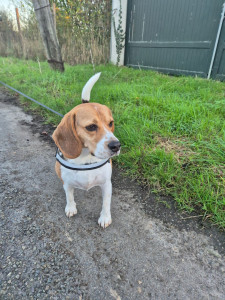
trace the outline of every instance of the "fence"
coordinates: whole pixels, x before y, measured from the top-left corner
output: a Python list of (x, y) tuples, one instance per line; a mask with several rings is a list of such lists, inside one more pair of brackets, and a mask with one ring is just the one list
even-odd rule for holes
[[(111, 0), (96, 0), (95, 2), (87, 0), (81, 0), (77, 1), (54, 1), (56, 5), (55, 7), (57, 33), (62, 52), (63, 60), (71, 64), (94, 63), (106, 63), (109, 59), (109, 54), (110, 32), (111, 26), (110, 22), (111, 18)], [(24, 7), (19, 8), (21, 24), (21, 34), (19, 32), (16, 23), (16, 12), (0, 12), (2, 21), (0, 21), (0, 56), (15, 56), (20, 58), (45, 60), (44, 50), (32, 6), (28, 4)], [(21, 43), (21, 36), (22, 34), (22, 46)]]
[[(212, 70), (211, 74), (213, 78), (221, 79), (225, 79), (225, 56), (224, 47), (225, 25), (221, 16), (224, 0), (166, 0), (128, 0), (126, 39), (125, 64), (129, 66), (156, 70), (171, 74), (197, 75), (203, 77), (207, 77), (212, 63)], [(218, 31), (220, 23), (222, 21), (221, 33)], [(217, 46), (215, 41), (219, 37)], [(216, 55), (212, 61), (214, 51)]]

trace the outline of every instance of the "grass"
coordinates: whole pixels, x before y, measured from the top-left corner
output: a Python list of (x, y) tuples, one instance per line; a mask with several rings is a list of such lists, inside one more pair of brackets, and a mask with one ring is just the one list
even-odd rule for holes
[[(96, 67), (95, 73), (101, 71), (102, 75), (99, 81), (93, 89), (91, 97), (92, 101), (108, 105), (112, 109), (116, 125), (116, 136), (120, 139), (122, 146), (122, 153), (116, 160), (128, 174), (150, 187), (153, 192), (171, 195), (177, 202), (179, 207), (202, 214), (220, 227), (225, 228), (225, 83), (197, 78), (187, 77), (172, 77), (149, 71), (134, 70), (124, 67), (118, 68), (111, 65), (101, 65)], [(81, 102), (81, 91), (85, 83), (94, 73), (91, 65), (66, 66), (66, 71), (62, 74), (50, 70), (47, 63), (41, 62), (39, 67), (38, 63), (31, 61), (25, 61), (12, 58), (0, 58), (0, 77), (2, 81), (10, 85), (59, 112), (64, 114)], [(61, 118), (29, 102), (31, 108), (36, 110), (45, 117), (47, 122), (58, 124)]]

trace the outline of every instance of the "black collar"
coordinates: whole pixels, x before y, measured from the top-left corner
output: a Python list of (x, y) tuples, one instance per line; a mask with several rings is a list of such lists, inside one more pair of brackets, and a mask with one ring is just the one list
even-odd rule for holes
[(107, 159), (102, 160), (99, 162), (82, 165), (78, 165), (71, 163), (64, 159), (63, 154), (60, 152), (58, 148), (57, 147), (56, 156), (56, 160), (64, 167), (71, 170), (84, 171), (93, 170), (99, 168), (103, 166), (107, 163), (110, 163), (110, 159), (107, 158)]

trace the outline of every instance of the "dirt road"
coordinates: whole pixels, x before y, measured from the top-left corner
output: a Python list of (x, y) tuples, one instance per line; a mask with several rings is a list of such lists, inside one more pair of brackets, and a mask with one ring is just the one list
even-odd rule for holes
[(135, 300), (142, 299), (225, 299), (225, 285), (224, 236), (215, 229), (201, 229), (195, 218), (189, 219), (159, 203), (144, 191), (135, 183), (123, 178), (115, 168), (113, 173), (112, 225), (104, 230), (98, 226), (97, 222), (101, 207), (100, 189), (95, 188), (87, 192), (79, 190), (75, 191), (78, 213), (75, 217), (69, 219), (64, 215), (65, 195), (61, 184), (54, 172), (55, 154), (54, 146), (43, 132), (50, 130), (29, 114), (25, 114), (21, 108), (12, 104), (13, 98), (0, 91), (0, 138), (1, 142), (0, 157), (0, 187), (1, 191), (0, 206), (0, 224), (1, 228), (0, 247), (1, 266), (0, 277), (0, 299), (7, 299), (113, 299)]

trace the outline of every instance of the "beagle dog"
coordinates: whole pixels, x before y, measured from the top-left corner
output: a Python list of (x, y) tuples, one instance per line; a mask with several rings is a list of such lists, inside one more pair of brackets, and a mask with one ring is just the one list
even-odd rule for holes
[(98, 222), (101, 227), (105, 228), (110, 225), (112, 221), (110, 208), (111, 204), (112, 188), (111, 178), (112, 170), (112, 166), (110, 158), (120, 153), (120, 142), (114, 135), (114, 122), (111, 111), (107, 106), (96, 103), (89, 103), (91, 90), (96, 81), (99, 79), (101, 73), (97, 73), (89, 79), (82, 91), (82, 104), (78, 105), (65, 115), (53, 133), (52, 137), (58, 149), (56, 156), (57, 160), (55, 166), (56, 173), (63, 183), (66, 196), (66, 203), (65, 212), (67, 217), (71, 217), (77, 213), (76, 204), (74, 200), (74, 188), (88, 190), (95, 186), (100, 186), (102, 190), (102, 195), (103, 201), (102, 208)]

